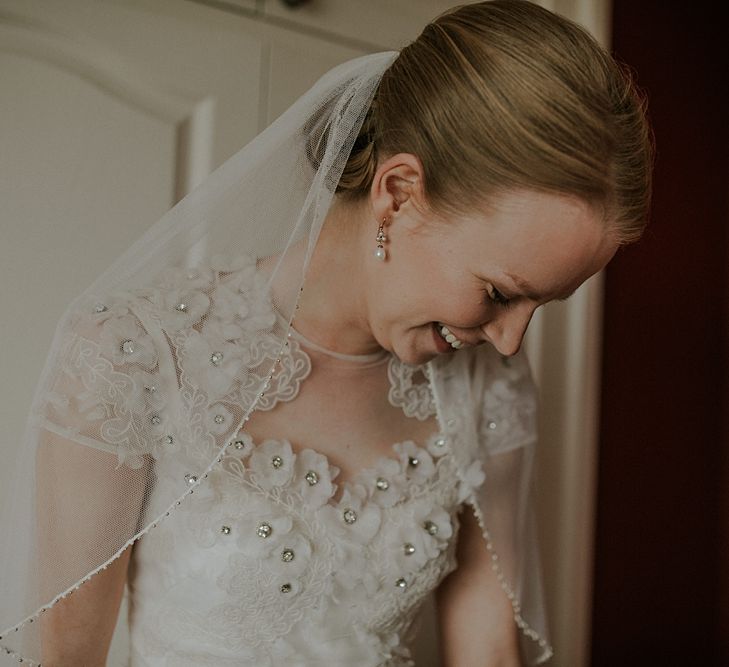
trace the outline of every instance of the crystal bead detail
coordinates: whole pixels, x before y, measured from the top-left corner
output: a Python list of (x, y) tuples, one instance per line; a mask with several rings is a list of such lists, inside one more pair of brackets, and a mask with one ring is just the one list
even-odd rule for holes
[(404, 553), (407, 556), (412, 555), (416, 550), (415, 546), (410, 543), (406, 543), (403, 545)]
[(174, 442), (174, 437), (171, 435), (167, 435), (165, 438), (165, 444), (170, 445), (172, 445)]
[(233, 444), (236, 449), (240, 450), (244, 448), (244, 444), (243, 440), (237, 439), (239, 440), (235, 440)]
[(437, 448), (441, 448), (445, 447), (446, 443), (446, 439), (442, 437), (438, 437), (435, 441), (434, 443)]
[(492, 421), (488, 421), (487, 424), (487, 428), (490, 430), (495, 430), (497, 426), (496, 422)]
[(294, 559), (295, 555), (295, 554), (293, 550), (289, 548), (285, 548), (281, 553), (281, 558), (283, 562), (290, 562)]
[(306, 474), (305, 478), (307, 482), (311, 487), (317, 484), (319, 480), (318, 474), (314, 470), (309, 470)]
[(267, 523), (263, 522), (259, 524), (256, 531), (258, 536), (262, 538), (266, 538), (270, 536), (272, 532), (272, 527)]
[(129, 339), (123, 341), (121, 345), (121, 349), (124, 354), (132, 354), (135, 352), (135, 348), (134, 341)]
[(353, 509), (349, 508), (343, 512), (343, 516), (344, 520), (347, 524), (353, 524), (357, 519), (357, 514)]
[(380, 477), (378, 477), (376, 481), (376, 488), (383, 491), (388, 489), (389, 487), (389, 483), (387, 479)]
[(225, 534), (226, 535), (230, 534), (231, 530), (232, 529), (228, 526), (224, 525), (221, 528), (221, 533)]
[(438, 526), (433, 522), (427, 519), (423, 524), (423, 528), (432, 536), (436, 535), (438, 532)]
[(223, 353), (216, 351), (217, 352), (213, 352), (210, 358), (211, 363), (215, 366), (219, 366), (222, 361), (224, 357)]
[(291, 592), (292, 588), (291, 584), (287, 583), (285, 583), (281, 585), (280, 590), (282, 593), (287, 593)]
[(408, 462), (411, 467), (417, 467), (419, 463), (419, 459), (415, 457), (408, 457)]
[(194, 484), (197, 480), (197, 476), (188, 473), (185, 476), (186, 481), (190, 484)]
[(154, 415), (150, 418), (150, 422), (154, 425), (158, 425), (161, 423), (161, 419), (158, 415)]
[(399, 578), (395, 583), (395, 584), (399, 589), (404, 590), (407, 586), (407, 581), (403, 578)]
[(283, 458), (278, 455), (276, 455), (272, 457), (271, 462), (272, 466), (276, 469), (280, 468), (283, 464)]
[(101, 303), (95, 305), (94, 309), (96, 313), (100, 313), (105, 312), (108, 310), (106, 305)]
[(223, 415), (217, 414), (214, 417), (214, 422), (217, 424), (221, 424), (225, 421), (225, 417)]
[(175, 310), (176, 310), (180, 312), (187, 312), (188, 306), (184, 303), (180, 303), (175, 306)]

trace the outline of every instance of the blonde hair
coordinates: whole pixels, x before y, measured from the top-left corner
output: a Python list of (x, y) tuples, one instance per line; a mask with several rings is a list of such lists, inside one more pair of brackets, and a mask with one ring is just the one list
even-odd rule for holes
[(416, 154), (422, 163), (427, 206), (439, 215), (467, 215), (482, 208), (490, 197), (507, 190), (521, 188), (577, 196), (603, 209), (608, 232), (621, 244), (637, 240), (645, 227), (650, 201), (654, 141), (646, 116), (646, 104), (627, 67), (617, 62), (581, 26), (525, 0), (495, 0), (451, 8), (427, 25), (417, 39), (404, 48), (384, 75), (335, 192), (345, 201), (360, 201), (368, 195), (379, 159), (402, 152)]

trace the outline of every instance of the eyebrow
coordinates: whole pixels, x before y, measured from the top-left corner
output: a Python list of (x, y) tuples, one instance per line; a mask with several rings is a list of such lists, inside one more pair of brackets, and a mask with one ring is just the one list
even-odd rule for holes
[[(540, 301), (541, 297), (537, 294), (535, 289), (526, 281), (518, 276), (505, 272), (504, 272), (507, 277), (511, 279), (527, 298), (536, 301)], [(559, 301), (565, 301), (571, 297), (577, 290), (573, 290), (565, 295), (556, 299)]]

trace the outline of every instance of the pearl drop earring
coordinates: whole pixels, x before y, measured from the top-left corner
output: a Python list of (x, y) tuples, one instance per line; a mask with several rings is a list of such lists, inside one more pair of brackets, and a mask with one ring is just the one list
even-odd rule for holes
[(386, 251), (383, 245), (387, 238), (384, 232), (384, 225), (386, 221), (384, 217), (382, 222), (379, 226), (376, 239), (377, 243), (377, 246), (374, 252), (375, 258), (383, 262), (386, 259), (387, 255)]

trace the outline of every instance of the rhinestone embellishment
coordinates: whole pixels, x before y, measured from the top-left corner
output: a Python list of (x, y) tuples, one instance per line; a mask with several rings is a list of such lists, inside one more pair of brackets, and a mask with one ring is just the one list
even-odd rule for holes
[(306, 474), (305, 478), (307, 482), (311, 487), (317, 484), (319, 480), (319, 478), (316, 472), (310, 469)]
[(172, 445), (174, 442), (174, 437), (171, 435), (167, 435), (165, 438), (165, 444), (170, 445)]
[(419, 459), (415, 457), (408, 457), (408, 462), (411, 467), (416, 467), (419, 463)]
[(496, 426), (496, 422), (492, 421), (488, 421), (487, 424), (487, 428), (490, 430), (495, 430), (497, 425)]
[(211, 363), (215, 366), (219, 366), (222, 361), (224, 357), (223, 353), (216, 351), (211, 355), (210, 359)]
[(231, 530), (232, 529), (228, 526), (224, 525), (221, 528), (221, 532), (226, 535), (230, 534)]
[(179, 311), (180, 312), (186, 312), (188, 307), (186, 303), (180, 303), (175, 306), (175, 310)]
[(134, 340), (128, 339), (123, 341), (121, 345), (121, 349), (124, 354), (133, 354), (135, 350)]
[(436, 535), (438, 532), (438, 526), (433, 522), (427, 519), (423, 524), (423, 528), (432, 536)]
[(217, 424), (221, 424), (225, 421), (225, 417), (223, 415), (217, 414), (214, 417), (214, 422)]
[(407, 556), (412, 555), (416, 550), (414, 545), (410, 543), (406, 543), (403, 545), (404, 553)]
[(347, 524), (353, 524), (357, 519), (357, 514), (353, 509), (349, 508), (343, 512), (343, 516), (344, 520)]
[(281, 558), (283, 562), (290, 562), (294, 559), (295, 555), (294, 551), (293, 550), (289, 548), (285, 548), (282, 552), (281, 554)]
[(404, 590), (407, 586), (407, 581), (403, 578), (399, 578), (395, 583), (396, 586), (402, 590)]
[(236, 449), (240, 450), (244, 448), (244, 444), (243, 440), (237, 439), (239, 440), (235, 440), (233, 444)]
[(159, 425), (161, 422), (161, 418), (157, 415), (153, 415), (150, 419), (151, 423), (154, 425)]
[(104, 304), (100, 303), (95, 305), (94, 309), (96, 313), (100, 313), (108, 311), (107, 310), (107, 306)]
[(436, 447), (441, 448), (445, 446), (446, 444), (446, 439), (443, 437), (438, 437), (435, 441), (434, 443)]
[(272, 466), (277, 469), (281, 467), (283, 464), (283, 459), (278, 455), (276, 455), (272, 457), (271, 462)]
[(288, 583), (285, 583), (281, 585), (280, 590), (282, 593), (288, 593), (292, 590), (292, 586)]
[(387, 479), (380, 477), (378, 477), (376, 481), (376, 488), (380, 490), (387, 490), (389, 487), (389, 483)]
[(262, 538), (266, 538), (270, 536), (272, 532), (272, 527), (267, 522), (263, 522), (259, 524), (256, 531), (258, 536)]
[(186, 481), (190, 484), (194, 484), (197, 480), (197, 476), (188, 473), (185, 476)]

